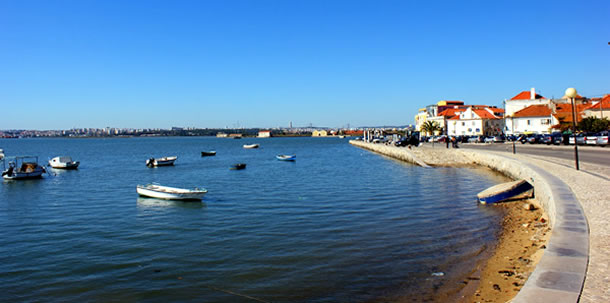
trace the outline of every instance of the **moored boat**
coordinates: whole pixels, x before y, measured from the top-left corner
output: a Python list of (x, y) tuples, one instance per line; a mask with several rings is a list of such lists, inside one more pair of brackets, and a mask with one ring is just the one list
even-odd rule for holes
[(4, 153), (3, 149), (0, 149), (0, 160), (3, 160), (4, 158)]
[(259, 148), (259, 144), (246, 144), (242, 146), (244, 147), (242, 148), (248, 149), (252, 149)]
[(478, 201), (483, 204), (488, 204), (501, 202), (514, 200), (525, 199), (533, 197), (533, 193), (534, 189), (532, 185), (525, 180), (519, 180), (511, 182), (495, 185), (481, 192), (477, 195)]
[[(38, 157), (34, 156), (19, 156), (15, 157), (8, 157), (3, 160), (4, 169), (2, 173), (2, 177), (7, 180), (14, 180), (33, 179), (42, 178), (42, 174), (46, 172), (45, 168), (38, 164)], [(7, 166), (7, 160), (8, 162), (8, 169)]]
[(214, 156), (216, 155), (216, 151), (202, 151), (201, 154), (202, 157), (210, 156)]
[(237, 163), (239, 164), (235, 164), (230, 167), (231, 170), (241, 170), (246, 168), (246, 164), (244, 163)]
[(295, 161), (296, 159), (296, 155), (278, 155), (275, 157), (279, 160), (284, 161)]
[(172, 157), (152, 158), (146, 160), (146, 165), (150, 167), (161, 166), (167, 166), (174, 165), (174, 162), (177, 158), (177, 156), (170, 156)]
[(147, 185), (137, 185), (137, 193), (141, 196), (170, 200), (202, 200), (204, 195), (207, 193), (207, 190), (198, 188), (192, 189), (187, 189), (165, 186), (158, 185), (154, 184), (149, 184)]
[(80, 163), (79, 161), (73, 161), (71, 157), (67, 156), (59, 156), (53, 158), (49, 160), (49, 164), (52, 168), (59, 169), (77, 169)]

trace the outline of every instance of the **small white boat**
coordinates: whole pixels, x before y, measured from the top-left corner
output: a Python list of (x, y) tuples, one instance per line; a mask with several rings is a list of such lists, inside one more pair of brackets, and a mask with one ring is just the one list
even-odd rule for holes
[(242, 148), (248, 149), (252, 149), (259, 148), (259, 144), (247, 144), (242, 146), (244, 147)]
[(79, 161), (73, 161), (71, 157), (67, 156), (59, 156), (53, 158), (49, 160), (49, 164), (52, 168), (59, 169), (77, 169), (80, 163)]
[(277, 155), (276, 158), (281, 161), (296, 161), (296, 155)]
[(3, 160), (4, 158), (4, 153), (3, 149), (0, 149), (0, 160)]
[(146, 185), (137, 185), (137, 193), (141, 196), (170, 200), (202, 200), (204, 195), (207, 193), (207, 190), (198, 188), (192, 189), (187, 189), (164, 186), (153, 184)]
[[(18, 156), (16, 157), (10, 157), (3, 159), (4, 169), (2, 173), (2, 177), (7, 180), (14, 180), (33, 179), (42, 178), (42, 174), (46, 172), (43, 166), (38, 165), (38, 157), (34, 156)], [(8, 161), (8, 169), (6, 166), (7, 159)]]
[(161, 166), (167, 166), (174, 165), (174, 162), (177, 158), (177, 156), (170, 156), (172, 157), (152, 158), (146, 160), (146, 165), (150, 167)]

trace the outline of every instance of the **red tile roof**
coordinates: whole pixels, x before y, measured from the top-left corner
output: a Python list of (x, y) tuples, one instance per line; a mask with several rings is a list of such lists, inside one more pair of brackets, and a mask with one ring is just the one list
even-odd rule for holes
[[(602, 110), (606, 110), (610, 109), (610, 93), (609, 95), (605, 95), (602, 99), (601, 97), (601, 104)], [(599, 110), (600, 108), (600, 103), (595, 103), (597, 104), (591, 105), (583, 109), (584, 110), (589, 110), (587, 109), (595, 110)]]
[(474, 110), (472, 111), (482, 119), (498, 119), (500, 118), (492, 114), (488, 111), (483, 109), (479, 110)]
[[(531, 92), (529, 91), (522, 91), (522, 92), (518, 94), (509, 100), (526, 100), (531, 99)], [(543, 99), (545, 98), (541, 95), (537, 94), (535, 95), (535, 99)]]
[[(570, 123), (573, 121), (572, 114), (571, 112), (559, 112), (553, 115), (553, 116), (559, 120), (560, 122), (567, 123), (569, 122)], [(582, 116), (579, 114), (576, 115), (577, 121), (577, 123), (581, 121), (582, 120)]]
[(451, 117), (456, 116), (458, 113), (455, 112), (462, 112), (466, 111), (464, 109), (456, 108), (449, 108), (442, 111), (442, 112), (438, 114), (438, 116), (442, 116)]
[[(554, 110), (558, 113), (563, 112), (571, 113), (572, 111), (572, 105), (569, 103), (563, 103), (561, 104), (557, 104), (556, 106), (556, 110)], [(576, 113), (580, 113), (584, 110), (590, 107), (590, 104), (576, 104)]]
[(513, 114), (513, 117), (540, 117), (549, 116), (552, 114), (552, 110), (547, 106), (549, 105), (532, 105), (518, 111)]

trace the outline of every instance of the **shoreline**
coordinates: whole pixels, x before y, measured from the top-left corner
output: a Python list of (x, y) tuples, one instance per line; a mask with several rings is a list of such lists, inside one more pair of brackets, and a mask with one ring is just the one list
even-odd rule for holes
[[(494, 204), (486, 207), (500, 207), (504, 212), (497, 238), (492, 248), (487, 248), (484, 254), (474, 267), (465, 274), (455, 277), (456, 281), (447, 281), (446, 285), (437, 291), (432, 301), (439, 302), (451, 301), (456, 302), (508, 302), (514, 299), (534, 271), (546, 248), (552, 232), (549, 220), (549, 216), (538, 199), (532, 199)], [(424, 147), (395, 149), (391, 147), (380, 151), (374, 150), (363, 144), (352, 144), (358, 147), (408, 162), (422, 166), (441, 167), (469, 167), (478, 165), (460, 153), (454, 153), (448, 154), (445, 149)], [(489, 167), (488, 168), (512, 179), (515, 178), (508, 174)], [(375, 146), (383, 149), (384, 145), (376, 144)]]

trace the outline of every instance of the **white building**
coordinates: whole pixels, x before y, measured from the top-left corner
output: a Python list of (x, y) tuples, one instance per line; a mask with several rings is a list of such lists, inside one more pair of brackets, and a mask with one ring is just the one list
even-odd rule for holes
[(267, 130), (263, 130), (265, 131), (259, 131), (258, 133), (258, 137), (261, 138), (267, 138), (271, 137), (271, 131)]
[[(518, 94), (509, 100), (505, 100), (505, 115), (506, 119), (505, 128), (505, 134), (518, 134), (517, 129), (512, 125), (513, 121), (520, 121), (520, 119), (512, 119), (513, 115), (517, 112), (522, 110), (527, 107), (534, 105), (547, 105), (551, 104), (551, 100), (544, 97), (542, 95), (536, 94), (534, 87), (529, 91), (523, 91)], [(520, 127), (524, 126), (523, 123)], [(513, 128), (515, 130), (513, 133)]]
[(496, 108), (474, 109), (471, 107), (448, 120), (448, 134), (451, 136), (461, 136), (465, 135), (469, 136), (482, 135), (489, 136), (502, 134), (502, 130), (504, 125), (504, 120), (502, 119), (501, 110)]
[(553, 114), (552, 105), (532, 105), (516, 112), (507, 120), (510, 120), (510, 134), (547, 134), (552, 132), (552, 126), (559, 123), (557, 119)]

